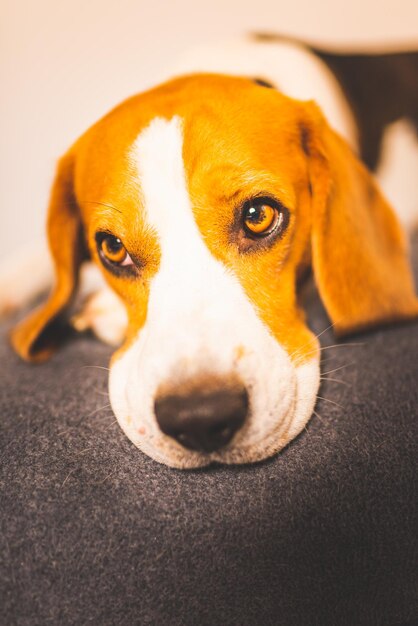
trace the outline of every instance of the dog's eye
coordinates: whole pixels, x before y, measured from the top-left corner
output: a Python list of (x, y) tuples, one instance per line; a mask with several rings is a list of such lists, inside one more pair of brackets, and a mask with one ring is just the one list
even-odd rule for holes
[(109, 261), (118, 265), (126, 265), (132, 263), (132, 262), (127, 252), (120, 239), (111, 235), (108, 235), (102, 239), (100, 246), (100, 251), (105, 257)]
[(243, 214), (243, 219), (245, 230), (251, 235), (257, 237), (263, 237), (268, 235), (280, 228), (283, 223), (284, 215), (274, 203), (265, 199), (257, 199), (245, 203)]
[(122, 242), (119, 238), (110, 234), (103, 233), (99, 233), (97, 237), (96, 236), (99, 253), (102, 259), (109, 264), (120, 267), (126, 267), (133, 266), (133, 262)]

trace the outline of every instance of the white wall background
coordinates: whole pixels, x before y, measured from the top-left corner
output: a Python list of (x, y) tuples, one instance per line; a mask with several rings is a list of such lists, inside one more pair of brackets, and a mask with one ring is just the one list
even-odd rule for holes
[(202, 2), (194, 0), (2, 0), (0, 6), (0, 74), (1, 88), (0, 109), (0, 260), (18, 247), (42, 237), (48, 194), (57, 158), (90, 124), (124, 98), (152, 84), (159, 71), (186, 47), (254, 30), (268, 30), (305, 37), (325, 43), (361, 47), (418, 43), (418, 0), (261, 0), (214, 0)]

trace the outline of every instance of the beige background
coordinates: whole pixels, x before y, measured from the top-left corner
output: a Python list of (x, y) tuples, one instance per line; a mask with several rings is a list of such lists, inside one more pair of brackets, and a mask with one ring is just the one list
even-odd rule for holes
[(296, 35), (331, 44), (364, 46), (418, 42), (418, 0), (412, 0), (315, 0), (213, 0), (209, 2), (182, 0), (168, 2), (150, 0), (2, 0), (0, 20), (0, 76), (1, 84), (0, 115), (0, 216), (0, 260), (21, 245), (25, 246), (42, 237), (48, 193), (56, 160), (75, 138), (100, 116), (124, 98), (150, 85), (173, 57), (187, 47), (252, 30), (267, 30)]

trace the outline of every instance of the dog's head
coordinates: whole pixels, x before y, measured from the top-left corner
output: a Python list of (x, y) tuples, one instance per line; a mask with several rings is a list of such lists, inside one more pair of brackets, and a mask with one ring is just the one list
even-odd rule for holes
[(110, 373), (110, 393), (113, 410), (128, 437), (151, 457), (174, 467), (198, 467), (214, 461), (237, 463), (261, 460), (277, 451), (299, 433), (312, 413), (319, 382), (319, 354), (317, 340), (307, 327), (298, 300), (297, 283), (311, 264), (320, 294), (336, 332), (342, 334), (382, 322), (411, 317), (418, 311), (402, 233), (394, 216), (371, 177), (343, 140), (332, 131), (314, 104), (296, 101), (244, 79), (211, 75), (182, 77), (124, 102), (84, 134), (61, 160), (52, 193), (48, 222), (49, 240), (56, 270), (56, 285), (48, 302), (14, 331), (14, 346), (24, 358), (36, 361), (49, 357), (59, 338), (61, 321), (75, 291), (80, 264), (88, 255), (97, 262), (111, 287), (125, 303), (129, 321), (125, 344), (113, 356)]

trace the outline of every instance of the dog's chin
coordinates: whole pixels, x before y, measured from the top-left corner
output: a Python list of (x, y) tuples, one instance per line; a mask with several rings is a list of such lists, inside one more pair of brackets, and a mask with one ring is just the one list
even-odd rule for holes
[[(239, 431), (228, 445), (212, 453), (198, 452), (185, 448), (174, 440), (161, 432), (156, 425), (146, 429), (128, 414), (125, 403), (120, 403), (120, 397), (112, 395), (112, 383), (110, 396), (113, 410), (122, 429), (132, 443), (153, 460), (170, 467), (178, 469), (196, 469), (215, 464), (223, 464), (227, 465), (255, 463), (267, 459), (280, 451), (302, 431), (312, 414), (320, 381), (319, 370), (319, 358), (316, 357), (295, 368), (295, 377), (292, 392), (283, 411), (278, 410), (277, 420), (270, 422), (268, 429), (255, 429), (258, 435), (248, 436), (245, 426)], [(259, 418), (262, 422), (262, 416), (250, 415), (248, 419), (249, 423), (256, 423)]]

